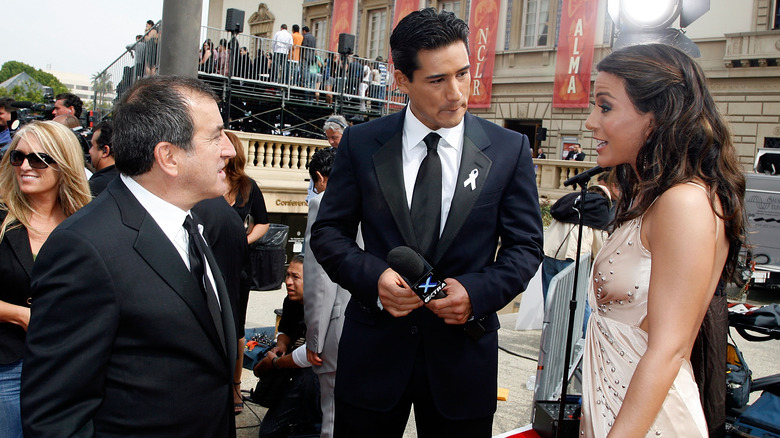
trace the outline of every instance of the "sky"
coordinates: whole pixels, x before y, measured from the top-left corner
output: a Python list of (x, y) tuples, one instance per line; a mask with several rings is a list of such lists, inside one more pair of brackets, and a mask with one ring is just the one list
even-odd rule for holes
[[(122, 54), (126, 45), (134, 42), (135, 35), (144, 33), (145, 22), (150, 19), (156, 22), (162, 18), (163, 0), (2, 0), (3, 20), (0, 47), (0, 65), (10, 60), (23, 62), (39, 69), (91, 75), (101, 71)], [(208, 0), (203, 0), (204, 11), (208, 6)]]

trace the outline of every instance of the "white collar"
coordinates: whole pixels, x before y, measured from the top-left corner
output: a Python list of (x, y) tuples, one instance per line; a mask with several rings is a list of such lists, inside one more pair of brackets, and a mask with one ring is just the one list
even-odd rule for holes
[(176, 238), (177, 234), (183, 230), (184, 219), (190, 213), (166, 201), (149, 191), (132, 178), (120, 173), (121, 180), (144, 208), (152, 217), (168, 238), (173, 242)]
[[(424, 125), (412, 112), (409, 105), (407, 105), (404, 124), (403, 133), (405, 140), (405, 147), (411, 149), (418, 146), (431, 131), (431, 129)], [(435, 131), (441, 136), (445, 143), (459, 151), (462, 147), (464, 127), (464, 117), (459, 124), (451, 128), (441, 128)]]

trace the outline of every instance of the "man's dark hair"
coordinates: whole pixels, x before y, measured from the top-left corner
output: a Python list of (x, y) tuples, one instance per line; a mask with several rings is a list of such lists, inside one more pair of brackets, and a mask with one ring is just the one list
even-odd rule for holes
[(393, 31), (390, 37), (391, 52), (395, 68), (401, 71), (411, 82), (413, 78), (413, 72), (420, 68), (418, 56), (418, 52), (422, 50), (432, 50), (448, 46), (459, 41), (463, 42), (468, 52), (469, 47), (468, 38), (469, 34), (468, 25), (463, 21), (450, 12), (438, 12), (433, 8), (427, 8), (411, 13), (401, 20)]
[(151, 25), (149, 26), (154, 26), (155, 24), (155, 22), (154, 21), (150, 19), (151, 20), (147, 20), (146, 24)]
[(100, 149), (103, 150), (105, 146), (109, 146), (109, 157), (114, 155), (112, 139), (113, 135), (113, 127), (111, 121), (102, 121), (93, 128), (93, 132), (100, 131), (100, 135), (97, 139), (97, 144)]
[(313, 155), (308, 165), (308, 170), (312, 181), (317, 183), (318, 179), (316, 172), (319, 172), (322, 176), (329, 177), (336, 154), (336, 148), (328, 147), (316, 151)]
[(137, 81), (125, 95), (117, 106), (114, 115), (113, 126), (115, 134), (112, 135), (116, 167), (123, 175), (132, 176), (144, 174), (152, 168), (154, 161), (154, 149), (159, 142), (169, 142), (186, 151), (190, 151), (194, 128), (192, 110), (186, 100), (189, 95), (200, 95), (218, 101), (218, 97), (208, 85), (198, 79), (176, 76), (152, 76)]
[(286, 24), (282, 24), (281, 27), (281, 29), (285, 29), (285, 30), (287, 29), (287, 25)]
[(293, 32), (299, 32), (300, 28), (299, 29), (299, 25), (295, 24), (292, 27)]
[(4, 97), (0, 98), (0, 108), (3, 108), (6, 112), (10, 112), (14, 110), (12, 106), (10, 105), (15, 101), (13, 98), (7, 97)]
[(289, 264), (296, 263), (298, 263), (302, 265), (304, 262), (304, 255), (302, 254), (297, 254), (291, 259)]
[(83, 106), (82, 100), (74, 94), (70, 93), (61, 93), (56, 96), (54, 100), (64, 100), (63, 106), (68, 107), (74, 107), (74, 114), (73, 114), (76, 118), (80, 118)]
[(302, 29), (304, 31), (307, 33), (311, 32), (310, 31), (309, 27), (307, 26), (303, 26)]

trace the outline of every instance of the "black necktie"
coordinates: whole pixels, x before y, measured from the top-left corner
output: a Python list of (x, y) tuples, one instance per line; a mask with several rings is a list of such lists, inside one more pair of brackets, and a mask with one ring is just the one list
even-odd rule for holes
[(190, 215), (187, 215), (183, 225), (189, 236), (188, 252), (190, 264), (190, 270), (198, 283), (202, 292), (204, 293), (207, 305), (217, 331), (225, 348), (225, 340), (220, 307), (214, 290), (211, 281), (205, 273), (205, 242), (199, 232), (197, 224)]
[(419, 252), (428, 260), (432, 259), (439, 236), (441, 218), (442, 172), (441, 161), (437, 152), (437, 148), (440, 137), (437, 133), (431, 132), (424, 139), (427, 149), (427, 154), (420, 166), (414, 186), (411, 209), (411, 215)]

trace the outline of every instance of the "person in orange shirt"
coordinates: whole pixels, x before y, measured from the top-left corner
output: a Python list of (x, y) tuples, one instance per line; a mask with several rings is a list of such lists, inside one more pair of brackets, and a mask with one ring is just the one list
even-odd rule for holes
[(290, 52), (289, 63), (290, 63), (291, 85), (300, 85), (300, 76), (301, 72), (300, 65), (300, 60), (301, 46), (304, 38), (300, 31), (300, 26), (296, 24), (292, 26), (293, 31), (292, 35), (293, 41), (293, 46)]

